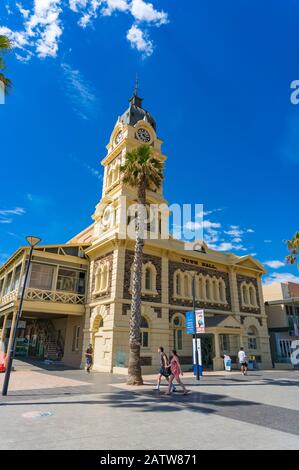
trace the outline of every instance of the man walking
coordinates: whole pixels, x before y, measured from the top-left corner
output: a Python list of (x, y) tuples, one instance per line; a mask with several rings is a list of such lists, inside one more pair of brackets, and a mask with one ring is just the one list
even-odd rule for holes
[(86, 360), (86, 370), (89, 374), (92, 366), (93, 360), (93, 349), (91, 343), (86, 350), (85, 354)]
[(243, 375), (247, 375), (248, 366), (247, 357), (246, 359), (246, 354), (243, 347), (240, 347), (240, 351), (238, 353), (238, 357), (241, 368), (241, 371)]

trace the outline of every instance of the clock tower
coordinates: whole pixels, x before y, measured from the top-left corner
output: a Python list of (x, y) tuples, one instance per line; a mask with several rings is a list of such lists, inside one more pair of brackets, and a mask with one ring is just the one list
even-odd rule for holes
[[(156, 121), (152, 115), (143, 108), (143, 99), (138, 96), (137, 90), (135, 90), (133, 95), (129, 102), (129, 107), (118, 119), (111, 134), (109, 142), (107, 146), (107, 154), (101, 163), (104, 167), (104, 172), (102, 192), (102, 197), (93, 216), (94, 222), (94, 228), (93, 243), (97, 244), (109, 235), (109, 237), (116, 233), (123, 238), (127, 220), (128, 208), (136, 203), (137, 197), (136, 188), (132, 188), (123, 182), (120, 170), (120, 166), (124, 163), (125, 159), (126, 153), (143, 144), (148, 144), (151, 148), (154, 156), (163, 163), (166, 159), (161, 150), (162, 140), (158, 138), (157, 133)], [(147, 191), (147, 200), (148, 204), (167, 204), (163, 196), (163, 189), (162, 187), (157, 191)]]

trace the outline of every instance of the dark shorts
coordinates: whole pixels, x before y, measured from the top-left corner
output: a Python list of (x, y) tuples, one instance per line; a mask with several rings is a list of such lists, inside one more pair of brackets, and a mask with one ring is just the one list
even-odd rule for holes
[(242, 366), (247, 368), (248, 367), (248, 363), (246, 362), (244, 362), (240, 364), (241, 366), (242, 368)]
[(87, 366), (91, 366), (92, 364), (92, 358), (88, 358), (90, 357), (86, 358), (86, 364)]
[(170, 375), (170, 369), (168, 368), (160, 367), (159, 371), (159, 375), (160, 374), (165, 377), (169, 377)]

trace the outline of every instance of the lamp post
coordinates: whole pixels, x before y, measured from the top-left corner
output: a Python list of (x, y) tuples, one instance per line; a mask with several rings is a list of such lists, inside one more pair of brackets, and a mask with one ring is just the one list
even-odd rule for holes
[(26, 239), (30, 247), (29, 255), (26, 268), (23, 286), (22, 285), (22, 289), (19, 306), (14, 327), (10, 352), (9, 353), (4, 380), (2, 391), (2, 395), (6, 397), (7, 393), (12, 365), (15, 352), (16, 341), (18, 324), (21, 317), (22, 311), (22, 307), (28, 278), (31, 261), (34, 247), (42, 240), (37, 237), (31, 236), (27, 236)]
[(195, 296), (195, 274), (193, 274), (192, 279), (192, 295), (193, 305), (194, 325), (194, 332), (195, 350), (195, 354), (196, 374), (196, 380), (198, 381), (200, 380), (199, 367), (198, 347), (198, 337), (196, 323), (196, 313), (195, 308), (196, 310), (195, 301), (196, 303)]

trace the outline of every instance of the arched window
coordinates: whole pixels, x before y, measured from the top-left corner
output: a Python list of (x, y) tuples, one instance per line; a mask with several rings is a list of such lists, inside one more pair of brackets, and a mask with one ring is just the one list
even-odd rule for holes
[(255, 327), (253, 326), (252, 326), (248, 328), (248, 349), (255, 350), (259, 349), (258, 348), (258, 338), (257, 340), (258, 333)]
[(97, 269), (96, 273), (95, 286), (95, 290), (97, 293), (104, 292), (108, 290), (109, 278), (109, 265), (110, 264), (106, 263), (105, 264), (101, 264)]
[(251, 306), (255, 306), (257, 305), (256, 296), (256, 292), (255, 288), (251, 283), (249, 286), (249, 296), (250, 304)]
[(144, 348), (148, 348), (149, 346), (149, 325), (147, 320), (143, 315), (141, 318), (141, 323), (140, 327), (141, 331), (141, 347)]
[(213, 290), (213, 294), (212, 296), (214, 301), (217, 302), (219, 301), (219, 287), (218, 282), (216, 278), (213, 278), (212, 282)]
[(174, 274), (174, 296), (182, 296), (182, 281), (181, 277), (182, 275), (180, 271), (178, 269)]
[(102, 284), (101, 289), (102, 291), (106, 291), (108, 286), (108, 267), (106, 263), (103, 267), (102, 278)]
[(183, 319), (181, 315), (175, 315), (173, 319), (172, 325), (173, 331), (173, 347), (178, 351), (182, 350), (183, 348), (183, 339), (184, 323)]
[(226, 288), (225, 283), (223, 279), (220, 279), (219, 282), (219, 288), (220, 300), (222, 303), (226, 303)]
[(150, 291), (151, 289), (152, 291), (152, 272), (150, 268), (148, 266), (145, 270), (145, 289)]
[(102, 272), (101, 268), (99, 267), (96, 272), (95, 286), (95, 290), (96, 292), (100, 292), (101, 288)]
[(243, 283), (242, 288), (242, 300), (243, 305), (249, 305), (249, 301), (248, 290), (246, 283)]
[(200, 301), (201, 300), (204, 298), (203, 293), (203, 280), (202, 275), (199, 275), (197, 279), (197, 284), (196, 282), (197, 288), (197, 297)]
[(153, 263), (151, 262), (147, 262), (149, 263), (144, 264), (142, 268), (142, 289), (145, 293), (146, 292), (156, 293), (156, 276), (157, 274), (156, 269)]
[(212, 291), (211, 280), (209, 276), (207, 276), (205, 280), (206, 294), (206, 299), (209, 301), (213, 300), (212, 299)]
[(184, 277), (184, 297), (190, 297), (191, 295), (191, 284), (190, 280), (191, 280), (189, 275), (187, 274), (185, 274)]

